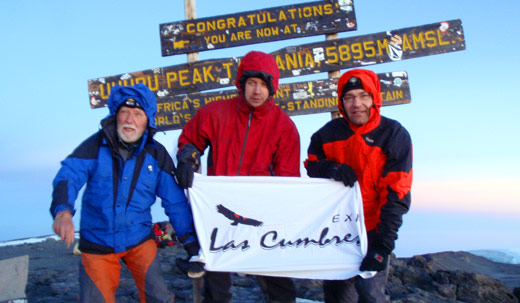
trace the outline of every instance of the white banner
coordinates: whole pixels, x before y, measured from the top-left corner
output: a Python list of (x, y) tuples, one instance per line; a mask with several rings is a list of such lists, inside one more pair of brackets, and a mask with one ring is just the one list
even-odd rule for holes
[(358, 183), (352, 188), (346, 187), (342, 183), (320, 178), (272, 177), (218, 177), (195, 174), (193, 185), (189, 190), (189, 196), (201, 248), (200, 259), (205, 262), (207, 270), (262, 275), (314, 279), (347, 279), (359, 274), (359, 267), (367, 249), (366, 232), (364, 225), (361, 194)]

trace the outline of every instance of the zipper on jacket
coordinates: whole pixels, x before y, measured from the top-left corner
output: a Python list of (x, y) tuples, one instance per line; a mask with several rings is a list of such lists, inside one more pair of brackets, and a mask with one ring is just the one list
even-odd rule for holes
[(239, 165), (237, 169), (236, 176), (238, 176), (242, 163), (244, 155), (246, 144), (248, 136), (249, 129), (250, 129), (253, 112), (253, 110), (250, 110), (247, 127), (246, 131), (243, 145), (242, 150), (240, 157)]

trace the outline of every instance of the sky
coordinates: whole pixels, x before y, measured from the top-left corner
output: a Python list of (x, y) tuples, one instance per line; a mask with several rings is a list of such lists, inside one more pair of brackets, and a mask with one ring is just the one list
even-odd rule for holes
[[(402, 123), (411, 134), (414, 146), (414, 182), (412, 190), (412, 206), (400, 231), (395, 252), (398, 257), (451, 250), (500, 249), (520, 249), (520, 122), (520, 99), (517, 92), (520, 62), (514, 54), (520, 47), (516, 34), (520, 31), (520, 23), (516, 15), (520, 7), (516, 1), (477, 2), (465, 0), (414, 1), (359, 0), (354, 3), (358, 27), (356, 31), (338, 34), (340, 38), (356, 36), (456, 19), (462, 20), (467, 50), (365, 67), (376, 72), (408, 71), (412, 103), (381, 108), (382, 114)], [(63, 159), (79, 144), (98, 129), (100, 120), (107, 115), (108, 109), (90, 109), (87, 84), (90, 79), (186, 63), (186, 55), (161, 57), (159, 24), (184, 20), (184, 1), (157, 0), (145, 2), (136, 0), (110, 1), (21, 0), (0, 2), (1, 74), (0, 104), (5, 115), (0, 120), (2, 142), (0, 151), (0, 241), (52, 234), (49, 210), (53, 179)], [(310, 1), (283, 0), (245, 1), (230, 0), (224, 1), (196, 0), (196, 15), (200, 18), (301, 3)], [(324, 36), (311, 37), (200, 52), (201, 60), (244, 56), (250, 49), (271, 52), (287, 46), (322, 41)], [(293, 117), (301, 137), (301, 160), (305, 159), (311, 135), (331, 118), (326, 113)], [(173, 156), (179, 131), (167, 131), (155, 136)], [(160, 208), (154, 208), (154, 220), (166, 220)], [(299, 77), (280, 82), (300, 82), (309, 78)], [(313, 76), (323, 80), (327, 74)], [(302, 164), (302, 177), (307, 176)]]

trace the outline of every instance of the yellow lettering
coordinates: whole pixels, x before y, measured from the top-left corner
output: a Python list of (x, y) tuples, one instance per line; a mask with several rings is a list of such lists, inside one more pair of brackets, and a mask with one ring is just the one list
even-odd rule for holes
[(408, 51), (413, 50), (411, 44), (409, 40), (408, 35), (404, 34), (403, 35), (403, 42), (402, 49), (403, 51), (407, 51), (408, 49)]
[(400, 91), (395, 91), (394, 96), (395, 99), (399, 99), (398, 98), (402, 99), (404, 98), (404, 94), (402, 90), (398, 90)]
[(354, 56), (352, 57), (355, 59), (362, 59), (363, 57), (363, 53), (362, 44), (359, 42), (355, 43), (354, 42), (351, 46), (351, 50)]
[(194, 24), (190, 23), (188, 23), (186, 27), (187, 31), (187, 33), (193, 34), (197, 32), (192, 28), (194, 28)]
[(332, 4), (328, 4), (324, 5), (324, 10), (325, 14), (330, 15), (334, 13), (333, 9)]
[(209, 82), (209, 79), (211, 79), (211, 81), (216, 81), (211, 73), (211, 69), (214, 67), (211, 65), (209, 66), (203, 66), (203, 70), (204, 80), (205, 82)]
[(401, 90), (397, 91), (393, 91), (381, 92), (382, 99), (385, 101), (391, 101), (401, 99), (403, 98), (403, 91)]
[(365, 52), (365, 56), (368, 57), (372, 57), (376, 56), (376, 50), (374, 46), (373, 47), (374, 41), (365, 41), (364, 40), (363, 45)]
[(305, 67), (314, 67), (315, 65), (314, 59), (313, 59), (312, 55), (308, 52), (306, 52), (305, 55)]
[(205, 32), (206, 28), (204, 23), (203, 22), (199, 22), (198, 24), (197, 22), (197, 31), (200, 32)]
[(450, 43), (448, 40), (447, 42), (442, 40), (442, 34), (440, 30), (437, 30), (438, 39), (439, 41), (439, 45), (449, 45)]
[(291, 33), (291, 29), (290, 29), (289, 25), (286, 25), (283, 32), (286, 34), (290, 34)]
[(233, 62), (226, 62), (228, 63), (223, 63), (223, 67), (226, 69), (228, 78), (231, 78), (232, 77), (231, 72), (231, 66), (233, 66)]
[(323, 8), (320, 4), (320, 6), (316, 6), (312, 7), (313, 9), (313, 15), (315, 16), (319, 16), (323, 15)]
[(277, 65), (280, 71), (281, 70), (286, 70), (285, 67), (284, 63), (280, 55), (276, 55), (275, 58)]
[(227, 24), (228, 28), (236, 28), (236, 23), (235, 25), (236, 19), (232, 17), (228, 18), (227, 19)]
[(105, 92), (104, 84), (100, 84), (99, 88), (100, 94), (102, 99), (107, 100), (109, 96), (110, 92), (110, 88), (111, 87), (107, 86), (107, 90)]
[(179, 73), (179, 84), (182, 86), (187, 86), (191, 84), (192, 83), (185, 81), (188, 80), (188, 76), (189, 70), (180, 70)]
[(226, 21), (224, 19), (221, 19), (217, 20), (217, 27), (219, 30), (223, 30), (226, 29)]
[(258, 24), (264, 24), (266, 21), (266, 14), (264, 13), (260, 13), (262, 14), (257, 14), (257, 20)]
[(168, 88), (172, 88), (172, 82), (174, 82), (178, 81), (177, 73), (175, 72), (168, 72), (166, 75)]
[(291, 54), (286, 53), (285, 56), (285, 58), (287, 66), (287, 70), (297, 69), (298, 67), (297, 60), (297, 53), (293, 53), (291, 57)]
[(326, 46), (325, 52), (327, 57), (327, 61), (329, 64), (333, 64), (338, 62), (338, 56), (336, 52), (336, 50), (337, 50), (335, 46), (328, 46), (327, 48)]
[(216, 25), (216, 21), (214, 20), (210, 20), (212, 21), (207, 21), (207, 31), (215, 31), (217, 27)]
[(147, 84), (148, 88), (152, 91), (157, 91), (159, 88), (158, 74), (154, 74), (154, 81), (152, 82), (151, 76), (148, 75), (147, 78)]
[(240, 16), (238, 24), (238, 27), (242, 27), (247, 26), (247, 25), (243, 17), (241, 16)]
[(193, 73), (193, 84), (199, 83), (203, 83), (201, 75), (198, 69), (199, 68), (194, 68)]
[(157, 103), (157, 111), (158, 113), (163, 111), (163, 109), (164, 103)]
[(350, 49), (349, 51), (349, 46), (345, 44), (341, 45), (340, 45), (338, 49), (339, 53), (340, 60), (344, 62), (347, 61), (349, 61), (351, 58)]
[(249, 17), (250, 25), (254, 25), (254, 19), (256, 15), (255, 14), (251, 14), (247, 15), (248, 19)]
[(422, 32), (421, 31), (418, 35), (415, 33), (412, 34), (412, 39), (414, 47), (414, 49), (418, 49), (419, 48), (418, 43), (419, 43), (422, 45), (419, 47), (423, 48), (425, 47), (425, 43), (424, 36)]
[(294, 19), (295, 19), (295, 15), (296, 9), (292, 8), (290, 9), (288, 9), (288, 11), (291, 15), (291, 18)]
[(162, 117), (156, 116), (155, 120), (155, 124), (158, 126), (164, 125), (162, 123), (162, 122), (164, 119), (164, 117)]
[(279, 14), (279, 18), (278, 16), (279, 21), (286, 20), (287, 20), (285, 13), (281, 10)]
[(279, 28), (275, 27), (276, 28), (263, 28), (257, 29), (257, 37), (268, 37), (275, 36), (279, 35)]
[(270, 13), (268, 11), (267, 14), (268, 22), (272, 23), (273, 22), (277, 22), (277, 19), (272, 17)]
[(385, 53), (388, 54), (388, 40), (386, 38), (381, 41), (382, 40), (377, 40), (377, 44), (378, 50), (379, 55), (383, 55), (383, 49)]
[(427, 31), (425, 35), (427, 41), (426, 46), (430, 48), (437, 46), (437, 42), (435, 34), (436, 33), (432, 30), (433, 31)]
[(311, 7), (304, 7), (303, 10), (303, 15), (305, 18), (309, 18), (309, 17), (313, 16), (313, 12)]

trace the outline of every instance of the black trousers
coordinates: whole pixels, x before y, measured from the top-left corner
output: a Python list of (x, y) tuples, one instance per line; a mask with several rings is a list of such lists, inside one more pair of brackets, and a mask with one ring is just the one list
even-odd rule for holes
[(324, 299), (325, 303), (386, 303), (385, 287), (387, 282), (389, 268), (387, 264), (387, 268), (383, 271), (377, 273), (373, 278), (363, 279), (362, 277), (358, 276), (345, 280), (323, 280)]
[[(223, 272), (211, 272), (207, 271), (204, 277), (204, 283), (202, 291), (203, 298), (203, 303), (229, 303), (233, 299), (230, 290), (232, 284), (231, 277), (231, 273)], [(293, 303), (296, 297), (296, 292), (294, 284), (290, 278), (261, 276), (256, 276), (260, 287), (266, 296), (266, 302)]]

